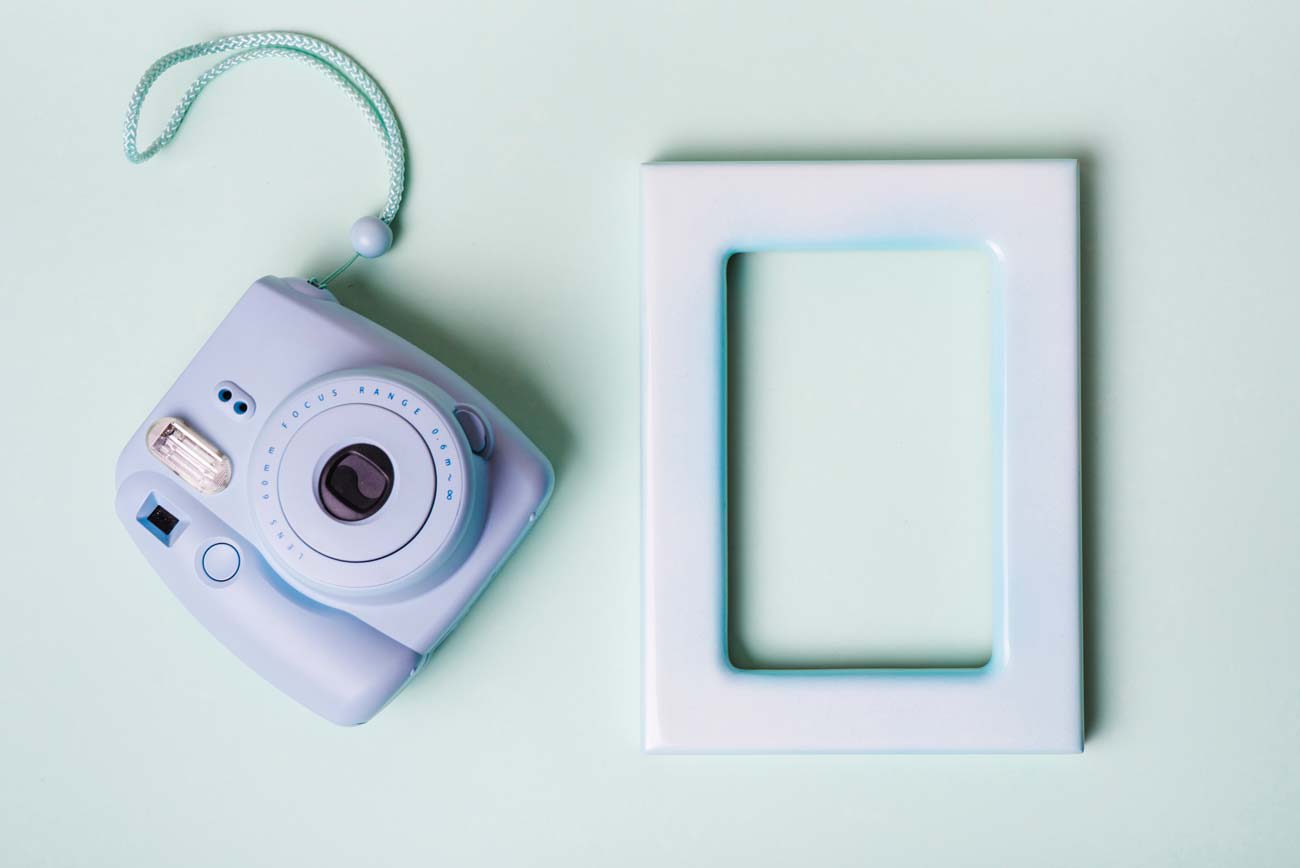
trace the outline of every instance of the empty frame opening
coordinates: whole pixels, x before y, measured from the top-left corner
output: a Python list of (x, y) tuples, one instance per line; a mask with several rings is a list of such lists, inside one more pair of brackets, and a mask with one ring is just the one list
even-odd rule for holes
[(727, 645), (731, 663), (741, 669), (976, 668), (991, 659), (999, 533), (996, 440), (994, 274), (992, 256), (984, 249), (886, 250), (758, 252), (734, 254), (727, 263)]

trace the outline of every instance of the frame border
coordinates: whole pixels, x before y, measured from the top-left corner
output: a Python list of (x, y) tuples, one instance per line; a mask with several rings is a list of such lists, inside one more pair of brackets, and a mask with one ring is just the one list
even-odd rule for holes
[[(935, 161), (645, 164), (642, 171), (643, 746), (648, 752), (705, 753), (921, 753), (1076, 752), (1082, 750), (1079, 498), (1079, 253), (1078, 162), (1073, 160)], [(968, 669), (744, 670), (731, 666), (726, 645), (726, 262), (737, 251), (902, 248), (985, 247), (995, 259), (1001, 326), (994, 334), (995, 384), (1001, 374), (1000, 419), (1001, 558), (992, 656), (984, 667)]]

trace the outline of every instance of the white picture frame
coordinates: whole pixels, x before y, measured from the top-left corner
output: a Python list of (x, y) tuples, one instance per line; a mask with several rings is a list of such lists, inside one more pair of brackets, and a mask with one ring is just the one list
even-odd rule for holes
[[(1083, 739), (1080, 600), (1079, 250), (1078, 167), (1074, 160), (982, 160), (962, 161), (781, 163), (658, 163), (642, 166), (643, 421), (643, 745), (648, 752), (687, 753), (883, 752), (964, 753), (1081, 751)], [(726, 263), (733, 253), (768, 250), (983, 246), (995, 260), (996, 310), (1001, 314), (994, 342), (999, 543), (993, 651), (986, 666), (968, 669), (746, 670), (732, 666), (726, 643)]]

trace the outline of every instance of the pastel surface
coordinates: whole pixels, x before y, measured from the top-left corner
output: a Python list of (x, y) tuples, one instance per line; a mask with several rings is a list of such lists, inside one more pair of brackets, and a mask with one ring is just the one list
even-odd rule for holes
[[(993, 366), (993, 262), (986, 251), (951, 249), (749, 253), (733, 256), (728, 273), (729, 616), (731, 660), (747, 668), (831, 668), (982, 665), (992, 654), (996, 528)], [(809, 460), (789, 462), (791, 438), (810, 440)]]
[[(433, 3), (231, 0), (218, 4), (44, 2), (7, 4), (0, 39), (5, 135), (0, 138), (0, 231), (6, 255), (0, 302), (5, 497), (0, 498), (0, 864), (19, 866), (691, 865), (1284, 866), (1298, 853), (1300, 588), (1296, 205), (1300, 200), (1299, 11), (1295, 3), (1125, 2), (803, 2)], [(1085, 754), (1073, 757), (645, 757), (640, 750), (638, 164), (651, 159), (859, 159), (929, 157), (1080, 157), (1084, 212), (1084, 527), (1088, 734)], [(128, 165), (118, 144), (125, 101), (144, 67), (174, 46), (266, 25), (299, 27), (340, 43), (372, 70), (393, 98), (412, 148), (410, 193), (390, 253), (348, 271), (342, 300), (435, 354), (492, 398), (557, 463), (557, 490), (545, 517), (429, 668), (373, 725), (339, 732), (264, 685), (185, 613), (124, 536), (111, 510), (113, 461), (127, 436), (253, 279), (269, 273), (328, 273), (350, 255), (349, 222), (381, 204), (386, 175), (371, 132), (339, 91), (308, 68), (266, 61), (238, 69), (206, 91), (171, 149), (145, 166)], [(143, 122), (155, 131), (189, 78), (165, 79)]]

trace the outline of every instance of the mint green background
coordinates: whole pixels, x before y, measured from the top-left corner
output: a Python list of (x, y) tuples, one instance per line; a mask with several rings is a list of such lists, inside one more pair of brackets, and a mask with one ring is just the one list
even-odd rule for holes
[[(14, 866), (469, 864), (1289, 865), (1300, 847), (1300, 678), (1300, 546), (1298, 218), (1300, 13), (1288, 3), (812, 3), (368, 4), (232, 1), (216, 5), (27, 3), (7, 7), (0, 32), (2, 245), (0, 368), (7, 376), (0, 568), (0, 862)], [(639, 751), (637, 164), (648, 159), (839, 158), (1019, 155), (1081, 157), (1084, 183), (1085, 525), (1088, 750), (1074, 757), (644, 757)], [(544, 522), (418, 682), (371, 726), (345, 731), (322, 724), (257, 681), (182, 611), (115, 525), (111, 465), (123, 441), (250, 280), (264, 273), (319, 272), (338, 263), (350, 220), (380, 202), (384, 169), (371, 134), (336, 88), (295, 64), (265, 62), (236, 71), (205, 93), (173, 149), (141, 168), (120, 157), (120, 118), (137, 75), (167, 49), (232, 31), (292, 26), (338, 41), (377, 73), (407, 125), (412, 187), (395, 252), (340, 285), (343, 300), (426, 346), (500, 402), (556, 460), (560, 485)], [(165, 100), (145, 108), (148, 130), (166, 116)]]
[(727, 264), (728, 440), (728, 651), (733, 664), (745, 668), (980, 667), (992, 657), (999, 538), (993, 349), (997, 260), (990, 249), (771, 251), (733, 255)]

